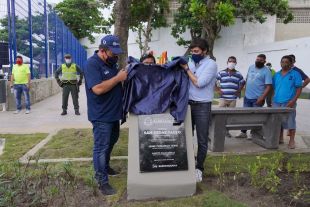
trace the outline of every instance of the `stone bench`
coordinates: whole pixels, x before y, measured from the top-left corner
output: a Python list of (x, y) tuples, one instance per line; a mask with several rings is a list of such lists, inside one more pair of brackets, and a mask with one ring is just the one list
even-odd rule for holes
[(296, 109), (288, 108), (256, 108), (212, 108), (212, 115), (209, 131), (209, 149), (214, 152), (223, 152), (224, 150), (225, 137), (227, 130), (240, 130), (244, 129), (251, 130), (252, 140), (255, 143), (267, 149), (277, 149), (279, 145), (279, 139), (281, 127), (281, 123), (288, 117), (289, 113), (294, 111)]

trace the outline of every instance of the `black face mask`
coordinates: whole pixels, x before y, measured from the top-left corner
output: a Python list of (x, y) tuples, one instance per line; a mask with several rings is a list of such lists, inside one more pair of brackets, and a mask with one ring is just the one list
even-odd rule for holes
[(118, 56), (114, 56), (112, 57), (108, 57), (106, 60), (107, 63), (112, 66), (116, 65), (118, 61)]
[(257, 61), (256, 60), (255, 65), (257, 68), (263, 68), (264, 67), (264, 63)]

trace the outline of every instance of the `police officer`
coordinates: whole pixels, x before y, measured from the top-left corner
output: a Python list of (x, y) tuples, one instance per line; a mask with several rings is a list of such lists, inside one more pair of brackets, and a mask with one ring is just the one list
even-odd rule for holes
[(63, 111), (60, 115), (67, 115), (68, 100), (70, 92), (72, 97), (75, 113), (75, 115), (80, 115), (79, 108), (78, 95), (79, 91), (79, 87), (82, 83), (83, 78), (83, 74), (80, 68), (74, 63), (72, 63), (72, 59), (70, 54), (66, 54), (64, 57), (65, 61), (66, 62), (60, 66), (55, 73), (55, 77), (59, 86), (63, 88), (62, 101), (62, 107)]

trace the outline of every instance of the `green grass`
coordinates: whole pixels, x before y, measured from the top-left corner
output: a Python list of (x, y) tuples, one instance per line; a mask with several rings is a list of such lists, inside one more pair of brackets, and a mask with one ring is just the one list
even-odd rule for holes
[(5, 145), (4, 152), (0, 157), (0, 161), (12, 161), (17, 160), (21, 157), (28, 151), (42, 140), (47, 136), (47, 134), (41, 133), (38, 133), (34, 134), (0, 134), (0, 138), (5, 138)]
[[(234, 155), (212, 156), (208, 156), (206, 160), (204, 165), (205, 169), (205, 175), (216, 175), (215, 170), (215, 166), (220, 166), (222, 172), (227, 173), (243, 172), (247, 172), (248, 166), (256, 162), (258, 157), (263, 160), (262, 166), (271, 166), (274, 160), (278, 158), (278, 156), (284, 156), (281, 160), (282, 164), (287, 165), (289, 162), (294, 170), (299, 170), (305, 172), (310, 172), (310, 154), (308, 153), (294, 154), (282, 153), (278, 151), (274, 151), (276, 152), (272, 152), (260, 155)], [(285, 168), (287, 166), (282, 166)]]
[[(130, 202), (126, 201), (127, 164), (127, 160), (115, 160), (111, 161), (111, 166), (121, 172), (120, 176), (111, 178), (109, 183), (117, 189), (117, 195), (106, 197), (101, 195), (94, 180), (94, 170), (91, 162), (83, 162), (23, 165), (15, 161), (41, 140), (47, 136), (46, 134), (14, 135), (0, 135), (0, 137), (6, 138), (6, 145), (5, 152), (0, 158), (0, 184), (9, 179), (10, 183), (0, 186), (0, 207), (2, 202), (6, 204), (13, 198), (18, 203), (21, 197), (27, 192), (32, 192), (33, 195), (28, 196), (36, 202), (40, 202), (45, 200), (52, 201), (62, 198), (56, 187), (60, 181), (58, 188), (67, 191), (68, 201), (75, 200), (69, 192), (75, 193), (75, 189), (82, 187), (83, 189), (87, 188), (87, 192), (94, 192), (94, 194), (89, 194), (92, 200), (102, 201), (104, 206), (155, 207), (188, 207), (192, 206), (215, 207), (219, 206), (238, 207), (244, 205), (229, 198), (224, 194), (220, 192), (210, 190), (208, 184), (202, 183), (198, 185), (199, 193), (190, 197), (173, 199)], [(292, 154), (282, 153), (278, 151), (270, 151), (270, 153), (259, 155), (236, 155), (208, 156), (205, 165), (205, 172), (206, 176), (219, 176), (215, 168), (220, 168), (221, 173), (234, 173), (247, 172), (250, 165), (257, 162), (258, 158), (262, 161), (262, 165), (269, 166), (273, 164), (276, 158), (280, 158), (284, 170), (288, 162), (293, 170), (298, 170), (301, 172), (310, 172), (310, 153), (300, 154)], [(41, 158), (86, 157), (91, 157), (93, 140), (91, 129), (69, 129), (60, 131), (40, 152)], [(114, 149), (113, 155), (127, 155), (127, 144), (128, 129), (122, 129), (120, 138)], [(49, 194), (40, 195), (41, 184), (47, 177), (49, 181), (43, 189)], [(2, 200), (1, 195), (5, 195), (6, 200)], [(25, 190), (23, 186), (28, 186), (29, 189)], [(8, 162), (1, 162), (2, 159)], [(37, 198), (43, 199), (36, 201)]]
[[(96, 199), (101, 201), (102, 206), (115, 206), (142, 207), (146, 206), (153, 207), (189, 207), (193, 206), (214, 207), (219, 207), (223, 206), (232, 207), (242, 207), (243, 205), (229, 198), (225, 194), (215, 191), (209, 191), (207, 185), (203, 183), (199, 184), (200, 193), (193, 196), (173, 199), (166, 199), (147, 201), (141, 201), (129, 202), (126, 200), (127, 172), (127, 161), (112, 161), (112, 167), (121, 170), (121, 174), (119, 176), (110, 178), (110, 184), (117, 189), (117, 194), (109, 197), (101, 195), (93, 178), (93, 168), (91, 163), (79, 162), (70, 163), (44, 164), (22, 165), (14, 162), (8, 163), (0, 163), (0, 171), (4, 173), (4, 176), (0, 177), (0, 184), (2, 180), (10, 180), (10, 184), (4, 188), (0, 185), (0, 196), (2, 192), (6, 192), (5, 197), (0, 198), (0, 207), (2, 202), (8, 206), (9, 204), (17, 204), (20, 202), (19, 198), (23, 198), (22, 194), (27, 190), (22, 187), (28, 185), (29, 196), (27, 198), (35, 204), (34, 206), (40, 206), (42, 201), (48, 201), (50, 202), (61, 197), (61, 190), (57, 190), (58, 189), (66, 190), (67, 198), (69, 202), (74, 198), (71, 197), (70, 191), (77, 189), (77, 186), (81, 187), (81, 183), (85, 183), (83, 189), (93, 189), (94, 194), (90, 194), (88, 199), (89, 201)], [(53, 194), (43, 194), (40, 191), (43, 186), (44, 191), (49, 192), (57, 186), (56, 190)], [(41, 186), (39, 182), (46, 182), (47, 176), (49, 181), (47, 185)], [(1, 200), (9, 197), (14, 201), (10, 203), (10, 199)], [(39, 197), (41, 199), (34, 200)], [(61, 185), (56, 185), (60, 182)], [(11, 192), (15, 195), (10, 195)]]
[[(92, 157), (93, 141), (93, 135), (91, 129), (64, 129), (57, 133), (52, 139), (49, 143), (39, 150), (37, 154), (38, 158), (73, 158), (88, 157)], [(128, 141), (128, 129), (121, 129), (119, 140), (116, 144), (112, 153), (112, 156), (126, 156), (128, 151), (127, 149)]]
[[(93, 137), (91, 129), (66, 129), (60, 131), (54, 138), (37, 153), (39, 158), (69, 158), (88, 157), (92, 157)], [(250, 155), (235, 155), (213, 156), (207, 156), (207, 159), (205, 163), (205, 173), (208, 175), (214, 175), (215, 165), (221, 165), (222, 171), (227, 172), (236, 172), (234, 171), (246, 172), (250, 164), (256, 161), (258, 155), (252, 154)], [(285, 160), (291, 164), (294, 169), (308, 169), (310, 172), (310, 154), (291, 154), (283, 153)], [(120, 137), (118, 142), (113, 149), (112, 156), (127, 156), (128, 150), (127, 148), (128, 144), (128, 129), (121, 129)], [(277, 151), (270, 151), (270, 152), (259, 156), (267, 161), (263, 163), (266, 165), (271, 165), (268, 161), (275, 157), (280, 153)]]

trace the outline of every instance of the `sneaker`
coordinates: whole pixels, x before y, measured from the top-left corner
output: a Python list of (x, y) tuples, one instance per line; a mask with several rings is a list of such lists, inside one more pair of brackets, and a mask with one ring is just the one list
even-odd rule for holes
[(252, 140), (254, 136), (255, 135), (251, 132), (249, 136), (248, 135), (246, 139), (248, 140)]
[(247, 135), (247, 133), (241, 132), (240, 134), (235, 137), (237, 138), (248, 138)]
[(80, 115), (80, 112), (79, 111), (75, 111), (75, 115)]
[(232, 138), (232, 136), (228, 131), (226, 134), (226, 137), (231, 138)]
[(22, 110), (17, 110), (13, 113), (15, 114), (19, 114), (21, 111)]
[(99, 188), (102, 194), (105, 195), (112, 195), (116, 194), (116, 190), (111, 186), (110, 187), (109, 183), (105, 183), (107, 184), (103, 184), (99, 186)]
[(67, 111), (63, 111), (61, 114), (62, 116), (67, 115)]
[(107, 171), (109, 176), (113, 176), (111, 177), (119, 175), (120, 173), (114, 170), (113, 168), (109, 167)]
[(30, 110), (26, 110), (25, 113), (25, 114), (29, 114), (30, 112)]
[(197, 168), (195, 172), (196, 176), (196, 181), (197, 183), (202, 182), (202, 171), (198, 169)]

